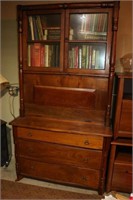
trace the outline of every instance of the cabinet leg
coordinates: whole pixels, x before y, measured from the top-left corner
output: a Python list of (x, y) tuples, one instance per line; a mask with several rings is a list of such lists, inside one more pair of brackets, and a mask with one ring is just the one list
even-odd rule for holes
[(17, 177), (15, 181), (18, 181), (22, 179), (24, 177), (21, 175), (17, 175)]

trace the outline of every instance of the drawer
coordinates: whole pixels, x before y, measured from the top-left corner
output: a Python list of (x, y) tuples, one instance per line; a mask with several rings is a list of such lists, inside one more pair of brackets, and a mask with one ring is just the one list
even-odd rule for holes
[(31, 160), (22, 158), (20, 158), (18, 159), (19, 163), (18, 165), (19, 169), (19, 173), (24, 176), (35, 178), (39, 179), (52, 181), (64, 183), (74, 185), (72, 184), (79, 186), (85, 186), (94, 189), (98, 189), (99, 183), (99, 181), (100, 171), (96, 170), (81, 168), (76, 167), (74, 166), (62, 165), (45, 163)]
[(132, 189), (132, 166), (131, 164), (127, 165), (129, 164), (122, 164), (116, 163), (118, 164), (114, 164), (114, 169), (112, 181), (112, 189), (115, 190), (126, 192), (127, 192), (131, 193)]
[(81, 167), (97, 169), (100, 169), (102, 156), (102, 152), (99, 150), (94, 150), (82, 148), (67, 146), (66, 145), (52, 144), (44, 142), (40, 142), (30, 141), (32, 140), (27, 141), (22, 139), (18, 139), (17, 142), (18, 151), (20, 156), (23, 157), (31, 158), (39, 161), (51, 163), (64, 164), (62, 163), (66, 164), (73, 165)]
[(102, 149), (103, 147), (103, 137), (101, 136), (94, 136), (90, 135), (76, 134), (64, 132), (56, 132), (33, 129), (25, 128), (18, 127), (17, 130), (17, 137), (22, 138), (35, 140), (48, 142), (62, 144), (70, 145), (75, 146), (87, 148), (98, 149)]

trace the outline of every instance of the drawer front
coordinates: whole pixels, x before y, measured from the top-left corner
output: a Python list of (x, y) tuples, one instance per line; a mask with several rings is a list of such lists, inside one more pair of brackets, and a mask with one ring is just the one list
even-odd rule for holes
[(120, 164), (116, 164), (115, 163), (114, 168), (112, 183), (112, 189), (120, 191), (127, 192), (131, 193), (132, 189), (132, 165), (124, 165)]
[(80, 186), (84, 186), (89, 187), (94, 189), (98, 189), (99, 183), (99, 177), (100, 171), (96, 170), (87, 169), (75, 167), (74, 166), (70, 167), (67, 165), (63, 165), (44, 163), (35, 161), (22, 158), (18, 158), (19, 162), (20, 165), (18, 165), (20, 174), (26, 176), (40, 179), (45, 180), (49, 180), (53, 181), (58, 182)]
[(44, 142), (40, 142), (30, 141), (32, 140), (27, 141), (22, 139), (18, 139), (17, 141), (17, 145), (19, 153), (20, 156), (23, 157), (32, 158), (39, 161), (51, 163), (66, 164), (75, 165), (81, 167), (97, 169), (100, 169), (101, 164), (102, 152), (99, 150), (92, 150), (75, 147), (68, 146), (64, 145), (52, 144)]
[(74, 133), (76, 134), (61, 132), (56, 132), (40, 130), (24, 128), (18, 127), (17, 130), (17, 136), (20, 138), (30, 139), (35, 140), (48, 142), (55, 143), (70, 145), (75, 146), (87, 148), (98, 149), (102, 149), (103, 147), (103, 137), (101, 136), (82, 135), (78, 134)]
[(114, 168), (116, 172), (127, 173), (125, 172), (132, 173), (132, 163), (128, 164), (124, 163), (122, 163), (118, 162), (120, 163), (116, 162), (114, 164)]

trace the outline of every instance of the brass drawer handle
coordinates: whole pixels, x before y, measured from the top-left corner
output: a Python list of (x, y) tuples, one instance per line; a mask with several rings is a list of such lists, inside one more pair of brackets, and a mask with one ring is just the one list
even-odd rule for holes
[(35, 169), (35, 166), (33, 165), (32, 164), (30, 168), (31, 170)]
[(85, 140), (84, 143), (85, 145), (89, 145), (90, 144), (88, 140)]
[(85, 176), (83, 176), (82, 179), (83, 181), (87, 181), (87, 177)]
[(27, 136), (32, 137), (32, 133), (28, 132), (27, 135)]
[(88, 163), (89, 159), (88, 158), (84, 158), (83, 161), (83, 162)]

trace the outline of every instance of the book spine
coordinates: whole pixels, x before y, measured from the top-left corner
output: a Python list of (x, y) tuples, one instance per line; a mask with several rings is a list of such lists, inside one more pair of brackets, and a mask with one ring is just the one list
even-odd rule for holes
[(92, 46), (89, 46), (89, 69), (93, 68), (92, 67)]
[(56, 45), (56, 55), (55, 66), (58, 67), (59, 65), (59, 56), (60, 50), (59, 45)]
[(45, 56), (45, 67), (48, 67), (48, 55), (49, 49), (49, 45), (45, 45), (45, 54), (44, 52)]
[(41, 22), (40, 17), (41, 16), (36, 16), (36, 22), (39, 36), (39, 39), (42, 40), (43, 38), (43, 31)]
[(34, 37), (35, 40), (38, 40), (39, 38), (38, 30), (35, 17), (32, 17), (33, 23)]
[(95, 69), (95, 65), (96, 55), (96, 51), (93, 47), (92, 54), (92, 69)]
[(43, 67), (44, 65), (44, 45), (41, 45), (40, 54), (41, 54), (40, 57), (40, 66)]
[(86, 45), (82, 45), (82, 68), (85, 68), (86, 64)]
[(78, 55), (79, 61), (79, 69), (83, 68), (82, 67), (82, 48), (79, 48), (79, 57)]
[(72, 65), (72, 50), (69, 50), (69, 68), (73, 68)]
[(77, 45), (74, 49), (74, 53), (75, 51), (74, 56), (74, 68), (78, 68), (78, 47)]
[(31, 40), (34, 40), (35, 39), (34, 35), (33, 22), (32, 16), (29, 16), (28, 20), (29, 19), (30, 30), (31, 32)]

